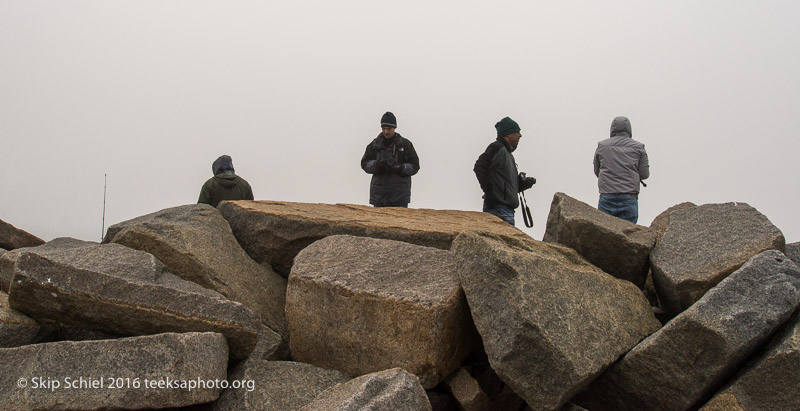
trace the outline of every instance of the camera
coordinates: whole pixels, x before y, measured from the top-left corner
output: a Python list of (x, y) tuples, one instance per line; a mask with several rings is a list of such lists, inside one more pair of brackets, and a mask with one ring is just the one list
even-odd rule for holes
[(527, 189), (531, 187), (536, 183), (536, 179), (533, 177), (527, 177), (526, 173), (525, 172), (521, 172), (518, 177), (519, 179), (519, 185), (521, 190), (520, 191)]

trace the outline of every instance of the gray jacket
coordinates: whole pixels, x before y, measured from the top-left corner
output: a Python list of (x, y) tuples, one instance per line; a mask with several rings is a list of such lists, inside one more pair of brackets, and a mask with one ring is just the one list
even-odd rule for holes
[(649, 161), (644, 144), (632, 139), (631, 123), (627, 117), (616, 117), (611, 124), (611, 137), (599, 142), (594, 157), (594, 172), (598, 179), (598, 186), (600, 194), (617, 193), (639, 193), (639, 187), (640, 181), (649, 178)]

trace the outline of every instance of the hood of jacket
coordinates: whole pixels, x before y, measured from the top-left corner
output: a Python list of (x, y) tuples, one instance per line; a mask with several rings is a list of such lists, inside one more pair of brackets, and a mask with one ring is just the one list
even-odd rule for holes
[(222, 155), (213, 162), (212, 167), (212, 171), (215, 176), (227, 170), (234, 172), (234, 170), (231, 157), (227, 155)]
[(232, 188), (238, 184), (239, 177), (231, 170), (225, 170), (218, 174), (213, 177), (216, 182), (222, 186), (226, 188)]
[(620, 116), (615, 118), (612, 122), (610, 129), (610, 137), (621, 136), (632, 137), (632, 130), (630, 122), (628, 118), (623, 116)]

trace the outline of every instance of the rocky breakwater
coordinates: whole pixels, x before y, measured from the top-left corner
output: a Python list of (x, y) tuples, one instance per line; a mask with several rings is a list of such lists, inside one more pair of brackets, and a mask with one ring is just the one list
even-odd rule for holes
[[(650, 409), (800, 409), (799, 293), (796, 245), (781, 246), (781, 233), (755, 210), (740, 203), (705, 205), (682, 204), (665, 212), (649, 228), (615, 220), (564, 194), (558, 194), (550, 214), (547, 242), (538, 242), (489, 214), (458, 211), (372, 208), (359, 206), (268, 202), (223, 202), (218, 209), (193, 205), (168, 209), (119, 224), (109, 231), (107, 245), (60, 238), (42, 245), (17, 248), (0, 255), (0, 346), (0, 409), (149, 409), (175, 407), (204, 410), (321, 409), (463, 410)], [(132, 384), (122, 391), (103, 388), (65, 389), (65, 378), (90, 377), (89, 368)], [(653, 286), (663, 306), (652, 308), (639, 287), (648, 263), (659, 278)], [(717, 270), (675, 270), (687, 248), (694, 248), (691, 261), (707, 260)], [(206, 381), (202, 389), (142, 387), (143, 381)], [(707, 208), (738, 223), (701, 225)], [(662, 326), (653, 315), (654, 308), (670, 309), (674, 318)], [(47, 390), (19, 385), (35, 377), (50, 378)], [(713, 273), (702, 287), (693, 286), (700, 271)], [(707, 230), (726, 229), (724, 240)], [(681, 293), (684, 276), (691, 292)]]

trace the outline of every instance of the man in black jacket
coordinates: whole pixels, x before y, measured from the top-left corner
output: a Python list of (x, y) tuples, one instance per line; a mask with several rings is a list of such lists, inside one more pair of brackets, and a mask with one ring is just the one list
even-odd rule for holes
[(411, 177), (419, 171), (419, 159), (412, 143), (394, 131), (398, 125), (395, 116), (390, 112), (386, 112), (381, 119), (382, 132), (367, 146), (361, 161), (361, 166), (364, 171), (372, 175), (370, 187), (370, 203), (376, 207), (407, 207), (410, 201), (411, 187)]
[(512, 153), (516, 148), (522, 136), (519, 125), (509, 117), (505, 117), (495, 124), (497, 132), (497, 139), (487, 147), (484, 153), (480, 155), (474, 166), (474, 171), (484, 195), (483, 211), (492, 214), (513, 225), (515, 224), (514, 216), (515, 210), (519, 205), (518, 193), (530, 188), (537, 181), (532, 177), (525, 177), (524, 173), (518, 173), (516, 164)]

